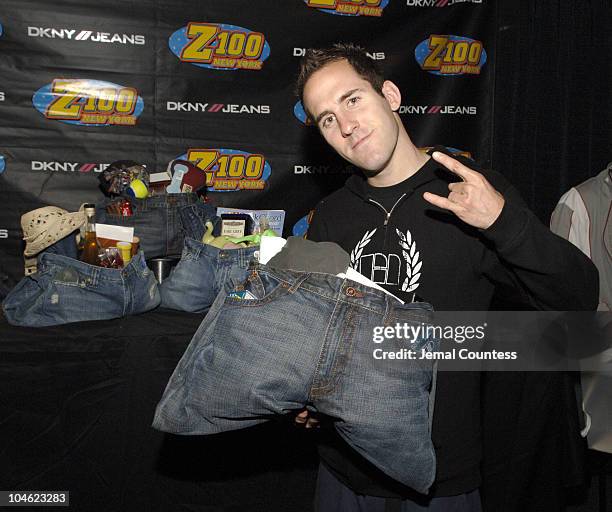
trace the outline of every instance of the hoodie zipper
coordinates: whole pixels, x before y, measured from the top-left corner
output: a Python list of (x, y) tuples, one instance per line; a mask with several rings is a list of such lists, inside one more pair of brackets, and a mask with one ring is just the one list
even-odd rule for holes
[(368, 198), (368, 202), (370, 202), (376, 205), (384, 211), (386, 216), (383, 226), (384, 228), (384, 233), (383, 250), (386, 250), (387, 246), (388, 232), (388, 223), (392, 214), (394, 210), (397, 206), (407, 195), (407, 193), (403, 193), (398, 199), (392, 207), (390, 211), (387, 211), (383, 205), (376, 201), (371, 198)]

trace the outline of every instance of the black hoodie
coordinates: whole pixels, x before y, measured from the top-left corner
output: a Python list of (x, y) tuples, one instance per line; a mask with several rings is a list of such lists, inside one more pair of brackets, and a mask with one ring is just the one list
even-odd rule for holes
[[(480, 170), (470, 161), (462, 160), (466, 165), (483, 173), (489, 182), (504, 196), (505, 203), (499, 218), (487, 230), (479, 230), (464, 223), (453, 214), (432, 205), (423, 199), (423, 192), (427, 191), (446, 197), (449, 183), (461, 180), (431, 158), (413, 176), (394, 186), (382, 188), (371, 187), (362, 175), (354, 175), (347, 180), (345, 186), (321, 201), (316, 207), (308, 233), (310, 240), (336, 242), (351, 255), (352, 266), (405, 301), (425, 300), (441, 311), (484, 311), (489, 309), (495, 293), (520, 309), (573, 310), (595, 309), (597, 305), (597, 271), (588, 258), (570, 243), (552, 233), (526, 206), (515, 189), (498, 173)], [(450, 496), (470, 491), (480, 486), (481, 441), (480, 374), (471, 372), (439, 372), (432, 435), (437, 457), (437, 473), (431, 496)], [(411, 492), (362, 459), (331, 432), (330, 438), (321, 444), (319, 451), (323, 462), (342, 481), (359, 494), (382, 496), (410, 496)]]

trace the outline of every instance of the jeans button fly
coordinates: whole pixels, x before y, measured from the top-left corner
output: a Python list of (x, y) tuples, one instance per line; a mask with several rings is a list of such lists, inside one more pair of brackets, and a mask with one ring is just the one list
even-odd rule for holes
[(358, 290), (353, 287), (347, 287), (345, 290), (345, 294), (350, 297), (363, 298), (364, 294)]

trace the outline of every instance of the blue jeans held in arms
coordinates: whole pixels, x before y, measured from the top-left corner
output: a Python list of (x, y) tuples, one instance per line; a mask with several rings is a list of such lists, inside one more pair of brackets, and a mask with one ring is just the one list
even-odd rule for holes
[(146, 265), (143, 254), (141, 250), (124, 269), (111, 269), (94, 266), (59, 254), (45, 253), (41, 254), (38, 260), (38, 269), (36, 273), (22, 279), (6, 298), (2, 305), (7, 320), (13, 325), (40, 327), (89, 320), (111, 319), (150, 310), (159, 305), (160, 297), (155, 278)]
[(179, 262), (160, 286), (161, 306), (168, 308), (191, 312), (196, 312), (208, 310), (221, 290), (227, 292), (233, 287), (245, 281), (248, 275), (248, 266), (259, 247), (223, 250), (186, 237), (182, 256)]
[(180, 209), (185, 206), (197, 203), (199, 200), (196, 194), (188, 193), (154, 196), (143, 199), (132, 199), (132, 205), (133, 215), (127, 217), (113, 214), (106, 212), (105, 207), (98, 208), (96, 214), (96, 222), (134, 227), (134, 235), (140, 238), (140, 249), (143, 250), (147, 259), (172, 255), (180, 254), (182, 249), (184, 235), (180, 215)]
[[(372, 356), (377, 347), (396, 351), (406, 348), (406, 340), (388, 340), (381, 344), (373, 344), (373, 328), (383, 326), (430, 323), (433, 315), (431, 305), (424, 303), (402, 304), (380, 291), (334, 275), (275, 269), (255, 263), (244, 286), (228, 294), (219, 294), (175, 370), (157, 407), (153, 425), (156, 429), (179, 434), (210, 434), (248, 427), (307, 405), (332, 418), (337, 431), (359, 453), (393, 478), (423, 493), (427, 491), (435, 476), (435, 457), (430, 435), (430, 415), (429, 392), (432, 382), (433, 364), (431, 360), (380, 361)], [(433, 340), (419, 338), (409, 347), (417, 351), (436, 349)]]

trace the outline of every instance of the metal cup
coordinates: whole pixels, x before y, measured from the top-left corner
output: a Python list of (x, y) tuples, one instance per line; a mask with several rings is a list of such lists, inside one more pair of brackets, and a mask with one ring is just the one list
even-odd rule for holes
[(179, 260), (177, 258), (165, 257), (161, 257), (157, 258), (152, 258), (147, 261), (148, 266), (153, 272), (158, 283), (161, 284), (165, 278), (169, 275), (172, 268), (176, 265)]

